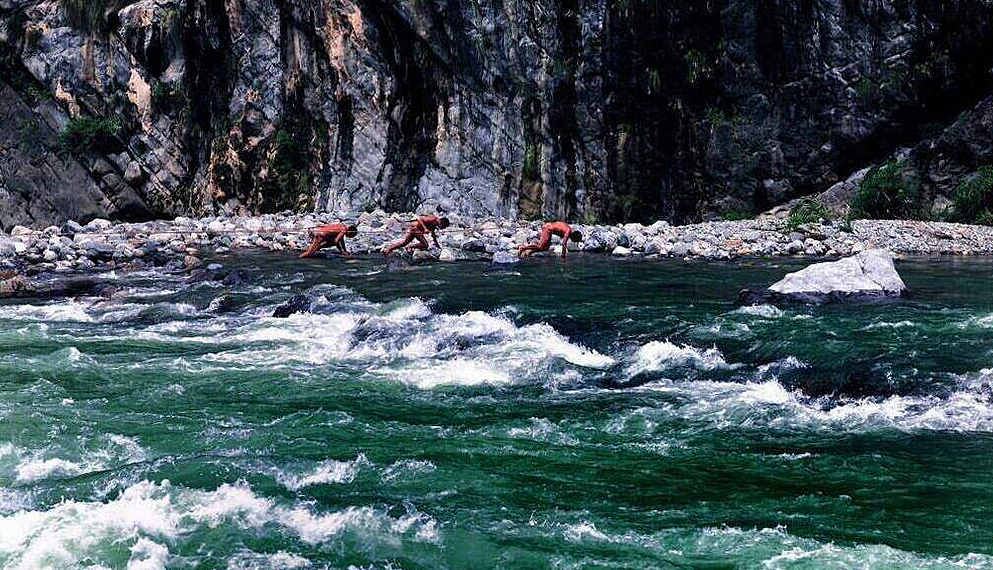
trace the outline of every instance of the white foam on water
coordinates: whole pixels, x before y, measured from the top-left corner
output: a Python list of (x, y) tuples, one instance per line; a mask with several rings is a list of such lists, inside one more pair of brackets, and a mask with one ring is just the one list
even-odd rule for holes
[(282, 470), (276, 470), (276, 478), (278, 482), (289, 490), (296, 491), (309, 486), (321, 484), (335, 484), (352, 483), (361, 469), (372, 465), (362, 453), (353, 460), (349, 461), (325, 460), (312, 469), (302, 473), (287, 473)]
[(433, 518), (415, 511), (399, 517), (392, 517), (372, 507), (350, 507), (337, 512), (319, 513), (306, 503), (282, 504), (273, 499), (258, 496), (246, 483), (225, 484), (212, 491), (194, 490), (173, 486), (167, 480), (159, 484), (143, 481), (127, 487), (116, 499), (106, 502), (84, 502), (65, 500), (45, 510), (23, 510), (0, 518), (0, 565), (7, 570), (35, 570), (39, 568), (72, 568), (85, 561), (89, 564), (105, 564), (127, 552), (135, 570), (156, 570), (168, 565), (168, 544), (175, 544), (199, 530), (228, 526), (256, 530), (274, 524), (309, 544), (327, 543), (348, 532), (364, 541), (397, 544), (401, 539), (437, 543), (441, 532)]
[(882, 545), (868, 544), (842, 546), (792, 535), (784, 526), (763, 528), (745, 529), (735, 527), (670, 529), (652, 534), (629, 532), (621, 534), (602, 532), (591, 522), (581, 521), (573, 524), (553, 524), (549, 529), (551, 534), (569, 542), (587, 544), (606, 543), (644, 550), (669, 562), (675, 567), (695, 566), (702, 560), (739, 560), (748, 568), (761, 568), (767, 570), (796, 570), (800, 568), (850, 570), (888, 570), (899, 569), (932, 570), (993, 569), (993, 556), (971, 553), (954, 556), (927, 556)]
[(78, 463), (58, 458), (45, 459), (37, 458), (29, 458), (19, 463), (16, 470), (16, 480), (20, 483), (26, 483), (54, 477), (69, 477), (76, 476), (86, 471), (84, 467)]
[(882, 322), (874, 323), (862, 328), (861, 330), (866, 331), (885, 329), (898, 329), (912, 327), (916, 326), (914, 322), (907, 320), (896, 322)]
[(411, 320), (427, 318), (433, 314), (428, 304), (419, 298), (411, 298), (388, 304), (383, 307), (384, 311), (382, 317), (395, 321), (400, 322)]
[(8, 305), (0, 306), (0, 319), (23, 321), (50, 322), (57, 323), (67, 322), (84, 323), (92, 323), (95, 319), (86, 311), (92, 307), (93, 303), (74, 300), (69, 300), (39, 305)]
[(578, 440), (570, 435), (562, 431), (559, 426), (547, 419), (543, 418), (531, 418), (529, 425), (522, 427), (517, 427), (509, 429), (507, 433), (510, 438), (526, 439), (543, 442), (564, 445), (574, 445), (578, 444)]
[(165, 570), (169, 555), (168, 547), (143, 537), (137, 540), (131, 549), (131, 557), (128, 563), (127, 570)]
[(610, 537), (597, 529), (594, 523), (586, 521), (565, 525), (562, 532), (566, 540), (578, 543), (586, 541), (610, 541)]
[(711, 325), (695, 327), (694, 330), (697, 335), (707, 338), (735, 338), (740, 339), (752, 336), (753, 331), (747, 324), (731, 322), (718, 322)]
[(435, 471), (437, 467), (429, 461), (408, 459), (404, 459), (395, 462), (381, 471), (381, 480), (383, 484), (391, 484), (409, 476), (428, 473)]
[(682, 403), (672, 407), (672, 414), (685, 419), (706, 420), (719, 429), (735, 427), (844, 431), (861, 431), (887, 429), (906, 431), (928, 430), (962, 432), (993, 432), (993, 403), (987, 394), (992, 380), (988, 375), (982, 375), (977, 379), (965, 380), (948, 397), (928, 396), (892, 396), (880, 399), (869, 398), (843, 401), (809, 397), (798, 391), (787, 389), (774, 378), (765, 381), (744, 383), (712, 381), (658, 381), (645, 385), (641, 389), (667, 392), (680, 396)]
[(410, 364), (392, 367), (372, 367), (371, 372), (375, 374), (398, 380), (425, 390), (445, 386), (468, 386), (509, 384), (514, 380), (509, 372), (476, 360), (461, 359), (442, 361), (416, 361)]
[(961, 329), (982, 328), (980, 329), (993, 328), (993, 313), (981, 316), (972, 316), (963, 321), (954, 324), (955, 328)]
[(627, 375), (632, 376), (646, 372), (658, 372), (681, 366), (690, 366), (702, 370), (727, 369), (731, 368), (717, 348), (702, 350), (687, 345), (679, 346), (667, 341), (653, 341), (639, 348), (633, 356), (631, 361), (627, 368)]
[(770, 304), (761, 304), (755, 305), (745, 306), (735, 310), (731, 314), (737, 314), (758, 317), (765, 319), (777, 319), (785, 315), (784, 311)]
[(295, 570), (312, 567), (313, 563), (305, 557), (282, 550), (272, 554), (264, 554), (247, 551), (232, 556), (227, 562), (227, 570)]
[[(40, 450), (24, 450), (9, 444), (0, 445), (0, 479), (11, 476), (16, 483), (26, 484), (51, 479), (73, 477), (92, 472), (106, 469), (112, 466), (146, 459), (146, 453), (137, 439), (115, 434), (108, 434), (97, 439), (95, 446), (79, 444), (68, 450), (50, 447)], [(71, 458), (63, 457), (66, 453), (74, 454)]]

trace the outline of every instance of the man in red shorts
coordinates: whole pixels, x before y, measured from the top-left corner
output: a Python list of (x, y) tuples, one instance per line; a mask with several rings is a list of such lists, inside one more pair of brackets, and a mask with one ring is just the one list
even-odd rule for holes
[(347, 226), (339, 223), (337, 224), (328, 224), (315, 229), (313, 241), (307, 250), (298, 257), (303, 258), (311, 258), (322, 248), (333, 245), (337, 247), (344, 256), (351, 256), (345, 246), (345, 237), (354, 238), (358, 232), (357, 226), (351, 225)]
[[(416, 249), (427, 250), (429, 245), (425, 237), (426, 234), (430, 234), (434, 242), (435, 246), (440, 247), (435, 233), (439, 229), (446, 229), (449, 225), (449, 220), (445, 217), (440, 217), (433, 215), (419, 216), (410, 226), (403, 239), (387, 247), (382, 252), (384, 256), (388, 256), (395, 250), (410, 244), (408, 249), (412, 250)], [(416, 239), (417, 243), (411, 244)]]
[(526, 257), (536, 252), (549, 251), (551, 243), (551, 237), (554, 235), (561, 238), (561, 247), (562, 251), (561, 255), (563, 259), (567, 257), (568, 245), (570, 238), (574, 241), (578, 242), (582, 240), (582, 236), (580, 232), (573, 230), (569, 224), (561, 221), (545, 223), (542, 228), (540, 241), (536, 244), (529, 244), (518, 246), (518, 253), (520, 257)]

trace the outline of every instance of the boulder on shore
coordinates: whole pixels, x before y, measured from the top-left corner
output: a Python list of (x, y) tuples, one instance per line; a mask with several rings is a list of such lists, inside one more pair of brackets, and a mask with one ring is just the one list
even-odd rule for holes
[(895, 268), (891, 252), (883, 250), (868, 250), (851, 257), (832, 262), (814, 264), (787, 276), (764, 291), (743, 291), (740, 298), (744, 302), (759, 302), (785, 300), (818, 303), (841, 300), (880, 299), (901, 297), (906, 294), (907, 288)]

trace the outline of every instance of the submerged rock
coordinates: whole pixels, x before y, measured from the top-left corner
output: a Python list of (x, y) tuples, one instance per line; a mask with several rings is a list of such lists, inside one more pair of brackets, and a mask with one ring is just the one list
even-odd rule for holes
[(499, 251), (493, 254), (492, 262), (496, 264), (514, 264), (519, 262), (520, 258), (514, 253), (506, 251)]
[(741, 300), (750, 302), (761, 301), (792, 300), (818, 303), (836, 300), (897, 298), (906, 294), (907, 288), (897, 272), (890, 252), (878, 249), (865, 251), (855, 256), (832, 262), (814, 264), (802, 270), (789, 274), (763, 292), (742, 291)]
[(311, 304), (311, 300), (306, 296), (301, 294), (293, 296), (290, 300), (276, 308), (272, 316), (275, 318), (287, 318), (293, 314), (305, 312), (309, 311)]
[(436, 256), (432, 251), (416, 250), (411, 255), (411, 264), (420, 264), (438, 260), (438, 256)]

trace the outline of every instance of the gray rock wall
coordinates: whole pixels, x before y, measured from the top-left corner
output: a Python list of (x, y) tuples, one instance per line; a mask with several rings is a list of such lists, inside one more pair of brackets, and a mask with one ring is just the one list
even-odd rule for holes
[[(93, 149), (74, 159), (88, 171), (90, 182), (76, 176), (70, 187), (114, 197), (101, 205), (101, 215), (134, 218), (188, 214), (380, 208), (403, 211), (436, 207), (475, 215), (688, 221), (732, 211), (758, 211), (802, 195), (822, 191), (865, 166), (943, 130), (993, 92), (993, 1), (984, 0), (721, 0), (666, 2), (656, 0), (143, 0), (0, 0), (0, 44), (10, 55), (0, 72), (26, 71), (67, 120), (76, 116), (115, 117), (121, 120), (120, 146)], [(48, 218), (85, 216), (49, 201)], [(936, 195), (955, 187), (955, 173), (935, 181)]]

